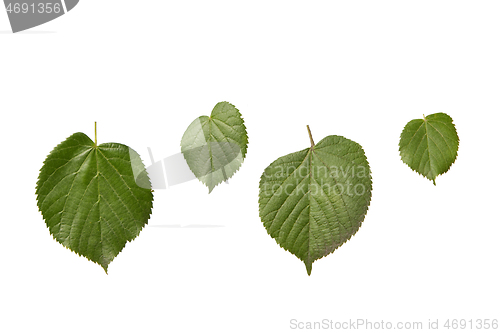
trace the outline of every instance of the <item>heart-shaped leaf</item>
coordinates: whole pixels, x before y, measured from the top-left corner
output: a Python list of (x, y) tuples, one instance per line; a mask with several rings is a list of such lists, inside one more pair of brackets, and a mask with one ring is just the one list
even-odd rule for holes
[(435, 180), (437, 176), (447, 172), (456, 159), (458, 154), (459, 138), (451, 117), (444, 113), (436, 113), (423, 118), (411, 120), (404, 128), (400, 136), (399, 149), (402, 161), (412, 169), (430, 180), (436, 185)]
[(209, 193), (213, 190), (215, 186), (232, 177), (240, 167), (246, 155), (248, 143), (248, 138), (246, 128), (242, 116), (235, 106), (227, 102), (220, 102), (214, 107), (210, 117), (206, 116), (202, 116), (193, 121), (186, 130), (181, 141), (181, 150), (186, 161), (189, 167), (196, 177), (209, 188)]
[[(40, 171), (36, 189), (37, 203), (50, 232), (57, 241), (73, 251), (102, 266), (107, 273), (108, 265), (119, 253), (128, 241), (133, 240), (147, 223), (152, 209), (153, 196), (144, 166), (137, 153), (125, 145), (114, 143), (105, 143), (98, 146), (84, 133), (75, 133), (58, 145), (47, 157)], [(141, 182), (142, 187), (137, 185), (137, 181)]]
[(279, 158), (265, 169), (260, 179), (259, 206), (260, 217), (268, 233), (282, 247), (295, 255), (304, 262), (310, 276), (313, 262), (333, 252), (356, 233), (364, 219), (371, 199), (372, 182), (370, 168), (362, 148), (359, 144), (343, 137), (333, 135), (326, 137), (315, 145), (310, 135), (311, 147)]

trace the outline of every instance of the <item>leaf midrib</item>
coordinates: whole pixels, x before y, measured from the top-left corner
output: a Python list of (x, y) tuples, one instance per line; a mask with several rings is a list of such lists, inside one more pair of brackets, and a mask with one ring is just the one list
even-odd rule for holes
[[(122, 175), (116, 168), (102, 152), (97, 146), (95, 151), (99, 151), (102, 156), (115, 171), (119, 176), (122, 181), (127, 187), (130, 193), (134, 198), (140, 206), (140, 202), (134, 194), (132, 190), (124, 180)], [(105, 180), (116, 195), (119, 200), (124, 207), (126, 207), (128, 214), (130, 215), (136, 226), (137, 231), (140, 229), (137, 225), (137, 221), (127, 205), (123, 202), (122, 198), (108, 180), (102, 175), (100, 176)], [(108, 205), (111, 211), (113, 212), (124, 229), (129, 231), (132, 235), (133, 234), (130, 230), (123, 225), (121, 220), (111, 207)], [(97, 172), (97, 176), (99, 175), (97, 155), (96, 154)], [(100, 201), (101, 195), (99, 190), (99, 197), (98, 201)], [(98, 187), (99, 185), (99, 177), (98, 179)]]
[[(327, 168), (330, 173), (330, 177), (336, 185), (338, 184), (337, 180), (332, 176), (332, 172), (329, 166), (316, 154), (315, 156), (321, 161), (323, 165)], [(340, 197), (342, 201), (344, 208), (347, 213), (350, 223), (352, 219), (342, 194), (340, 194)], [(347, 233), (347, 228), (341, 223), (341, 219), (337, 218), (338, 223), (345, 229)], [(332, 209), (334, 206), (332, 201), (331, 201), (329, 196), (326, 196), (328, 200), (332, 206)], [(332, 210), (338, 218), (338, 215), (334, 208)], [(338, 156), (334, 154), (333, 154), (331, 155)]]
[(427, 121), (424, 117), (425, 131), (425, 135), (427, 139), (427, 151), (428, 155), (431, 178), (431, 179), (435, 179), (436, 176), (434, 176), (433, 165), (430, 152), (429, 137), (429, 135), (427, 125)]
[[(438, 174), (434, 174), (433, 164), (435, 165), (432, 160), (431, 157), (435, 160), (437, 159), (434, 156), (430, 154), (430, 141), (432, 141), (442, 156), (443, 157), (443, 161), (446, 162), (446, 158), (445, 156), (439, 147), (434, 140), (430, 137), (428, 129), (428, 125), (435, 129), (431, 124), (428, 124), (429, 121), (424, 119), (426, 133), (425, 134), (427, 138), (427, 149), (430, 167), (431, 178), (435, 185), (435, 178), (436, 178)], [(446, 141), (443, 136), (443, 140), (446, 142)], [(438, 132), (440, 135), (439, 131)]]
[[(212, 183), (212, 173), (214, 172), (213, 161), (213, 157), (211, 149), (211, 145), (209, 141), (207, 143), (209, 151), (210, 163), (211, 166), (210, 171), (211, 169), (210, 177), (211, 181), (210, 183)], [(212, 124), (211, 117), (211, 115), (208, 120), (209, 128), (209, 137), (212, 136), (213, 136), (211, 128)], [(211, 185), (213, 184), (209, 184)]]
[[(99, 214), (99, 221), (97, 222), (99, 226), (100, 242), (100, 248), (102, 257), (104, 258), (103, 239), (103, 235), (101, 223), (101, 215), (100, 204), (101, 194), (99, 188), (99, 176), (100, 172), (99, 169), (99, 165), (97, 153), (99, 149), (99, 148), (96, 144), (95, 149), (96, 167), (97, 189), (98, 195), (98, 199), (96, 203)], [(105, 271), (107, 271), (107, 267), (104, 267)], [(103, 155), (102, 153), (101, 151), (101, 155)], [(90, 215), (90, 210), (89, 213)]]

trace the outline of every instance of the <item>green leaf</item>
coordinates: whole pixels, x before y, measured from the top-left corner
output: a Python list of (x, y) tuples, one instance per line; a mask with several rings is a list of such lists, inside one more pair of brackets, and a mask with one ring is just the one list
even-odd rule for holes
[(459, 139), (451, 117), (444, 113), (436, 113), (423, 118), (411, 120), (405, 127), (402, 132), (400, 137), (399, 148), (401, 159), (406, 164), (413, 170), (432, 181), (436, 186), (435, 179), (437, 176), (447, 172), (456, 159), (458, 153)]
[[(75, 133), (57, 146), (47, 157), (40, 171), (36, 189), (38, 207), (50, 232), (58, 242), (75, 252), (102, 266), (107, 273), (108, 265), (119, 253), (128, 241), (133, 240), (147, 223), (152, 209), (153, 196), (150, 183), (143, 164), (136, 152), (124, 145), (116, 143), (105, 143), (98, 146), (84, 133)], [(143, 187), (137, 185), (136, 180), (141, 182)]]
[(371, 199), (372, 182), (370, 168), (362, 147), (357, 143), (343, 137), (333, 135), (326, 137), (315, 145), (310, 135), (311, 147), (279, 158), (269, 165), (264, 171), (260, 179), (259, 208), (260, 217), (268, 233), (281, 247), (295, 255), (304, 262), (310, 276), (313, 262), (333, 252), (356, 233), (364, 219)]
[(242, 117), (239, 111), (231, 104), (227, 102), (220, 102), (214, 108), (210, 117), (206, 116), (202, 116), (193, 121), (186, 130), (181, 141), (181, 150), (186, 161), (190, 169), (199, 180), (209, 188), (209, 193), (213, 190), (215, 186), (232, 177), (240, 167), (246, 155), (248, 143), (248, 138), (246, 128)]

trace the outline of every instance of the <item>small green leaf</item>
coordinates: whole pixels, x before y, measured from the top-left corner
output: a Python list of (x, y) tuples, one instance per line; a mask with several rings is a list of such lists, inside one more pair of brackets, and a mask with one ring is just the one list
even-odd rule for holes
[(186, 130), (181, 141), (181, 150), (186, 161), (190, 169), (199, 180), (209, 188), (209, 193), (213, 190), (215, 186), (232, 177), (240, 167), (246, 155), (248, 143), (248, 138), (246, 128), (240, 112), (231, 104), (227, 102), (220, 102), (214, 108), (210, 117), (206, 116), (202, 116), (193, 121)]
[(401, 159), (406, 164), (413, 170), (432, 181), (436, 186), (435, 179), (437, 176), (447, 172), (456, 159), (458, 153), (459, 139), (451, 117), (444, 113), (436, 113), (423, 118), (411, 120), (405, 127), (402, 132), (400, 137), (399, 148)]
[[(36, 189), (38, 207), (50, 232), (57, 241), (73, 251), (102, 266), (107, 273), (108, 265), (119, 253), (128, 241), (133, 240), (147, 223), (152, 209), (153, 196), (150, 183), (143, 164), (136, 152), (124, 145), (116, 143), (105, 143), (98, 146), (84, 133), (75, 133), (58, 145), (47, 157), (40, 171)], [(137, 185), (136, 180), (142, 182), (143, 188)]]
[(304, 262), (310, 276), (313, 262), (333, 252), (355, 234), (360, 227), (367, 212), (371, 197), (372, 184), (370, 168), (362, 147), (358, 144), (341, 136), (328, 136), (315, 145), (310, 134), (311, 147), (279, 158), (265, 169), (260, 179), (259, 206), (260, 217), (268, 233), (281, 247), (295, 255)]

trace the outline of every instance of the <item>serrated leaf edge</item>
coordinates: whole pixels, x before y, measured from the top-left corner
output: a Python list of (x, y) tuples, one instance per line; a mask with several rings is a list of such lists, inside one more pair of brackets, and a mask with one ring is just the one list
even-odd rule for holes
[(449, 171), (451, 167), (456, 161), (458, 159), (460, 143), (460, 137), (458, 136), (458, 132), (452, 118), (447, 114), (443, 112), (439, 112), (433, 114), (427, 115), (427, 117), (432, 115), (439, 114), (443, 114), (447, 116), (451, 119), (451, 124), (453, 125), (454, 129), (457, 134), (457, 141), (458, 145), (457, 152), (455, 158), (445, 171), (436, 176), (434, 179), (429, 178), (424, 175), (420, 173), (411, 166), (404, 161), (403, 160), (402, 156), (402, 152), (400, 143), (402, 138), (402, 135), (406, 129), (409, 123), (414, 120), (423, 120), (425, 123), (425, 117), (423, 118), (416, 118), (409, 121), (407, 123), (401, 132), (399, 137), (398, 148), (400, 160), (418, 175), (433, 182), (433, 183), (436, 187), (436, 184), (435, 179), (439, 176), (443, 175)]
[[(239, 171), (242, 166), (248, 152), (248, 148), (249, 142), (248, 133), (243, 116), (242, 115), (238, 108), (236, 108), (232, 103), (225, 101), (223, 101), (216, 104), (216, 105), (220, 103), (226, 103), (232, 106), (238, 113), (243, 122), (242, 125), (245, 132), (245, 155), (242, 154), (242, 162), (235, 170), (233, 174), (226, 179), (222, 180), (215, 184), (212, 188), (206, 183), (202, 180), (197, 177), (195, 178), (199, 181), (209, 189), (209, 195), (215, 188), (215, 187), (221, 184), (221, 183), (230, 179)], [(201, 117), (208, 117), (210, 121), (211, 119), (213, 111), (212, 109), (212, 112), (210, 116), (203, 115), (195, 119), (195, 120), (200, 118)], [(191, 171), (194, 173), (194, 172), (189, 165), (183, 153), (182, 155)], [(181, 152), (182, 150), (182, 139), (181, 141)]]
[[(370, 171), (369, 175), (370, 182), (372, 186), (369, 195), (367, 206), (367, 210), (363, 217), (359, 222), (359, 227), (354, 234), (350, 235), (343, 242), (337, 246), (330, 252), (325, 254), (319, 258), (313, 260), (308, 263), (304, 261), (291, 251), (280, 244), (277, 239), (272, 236), (268, 229), (264, 227), (267, 233), (279, 246), (281, 248), (293, 255), (305, 264), (308, 275), (310, 277), (312, 270), (312, 264), (316, 261), (334, 253), (338, 249), (343, 245), (349, 241), (350, 241), (353, 236), (357, 234), (363, 223), (367, 215), (369, 210), (372, 197), (373, 184), (371, 174), (371, 170), (369, 162), (365, 152), (363, 148), (360, 144), (355, 141), (351, 140), (340, 135), (334, 135), (353, 142), (354, 142), (359, 146), (363, 153), (366, 159), (367, 164)], [(265, 170), (270, 166), (276, 161), (281, 158), (290, 154), (297, 153), (305, 150), (309, 150), (305, 158), (309, 158), (309, 154), (310, 154), (313, 147), (309, 147), (304, 149), (289, 153), (279, 157), (269, 164), (264, 170), (260, 178), (259, 185), (259, 197), (260, 195), (261, 186), (265, 180), (264, 179)], [(263, 224), (262, 217), (259, 210), (259, 218), (261, 219), (261, 223)], [(326, 138), (329, 136), (327, 136), (318, 142), (318, 144)], [(310, 238), (308, 237), (308, 243)]]
[[(103, 268), (106, 274), (108, 275), (108, 270), (109, 266), (114, 260), (125, 248), (127, 243), (130, 243), (136, 239), (140, 234), (146, 225), (148, 225), (154, 203), (154, 194), (153, 197), (152, 204), (147, 216), (148, 218), (145, 224), (140, 228), (138, 233), (131, 239), (126, 241), (125, 245), (121, 248), (115, 256), (109, 261), (107, 266), (105, 267), (99, 263), (94, 261), (79, 253), (57, 240), (48, 227), (47, 228), (49, 233), (56, 242), (77, 255), (86, 259), (90, 262), (94, 263), (98, 265)], [(76, 134), (82, 134), (88, 137), (85, 133), (81, 132), (76, 132), (68, 137), (51, 150), (49, 154), (47, 154), (41, 168), (39, 170), (36, 185), (36, 192), (35, 190), (38, 211), (40, 212), (46, 224), (45, 218), (38, 204), (39, 200), (38, 199), (39, 194), (38, 191), (40, 180), (40, 173), (48, 157), (55, 151), (67, 140), (72, 136)], [(144, 166), (144, 162), (139, 154), (137, 154)], [(93, 149), (97, 149), (99, 146), (94, 144)], [(131, 149), (133, 149), (128, 146), (123, 144), (119, 144)], [(147, 173), (147, 168), (144, 168), (144, 172), (149, 176)], [(115, 142), (109, 142), (108, 144), (112, 144)]]

